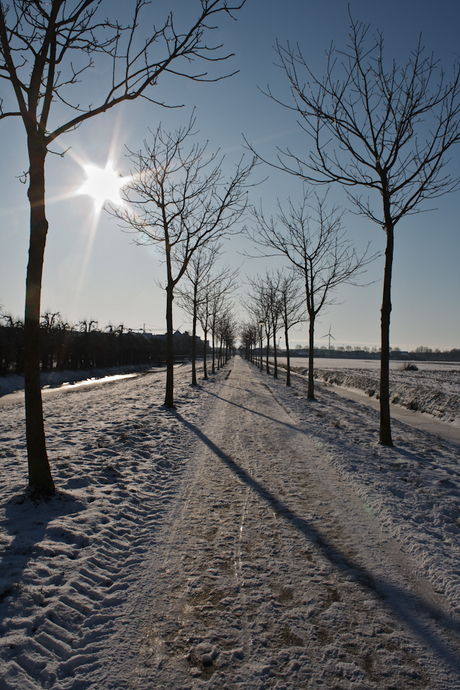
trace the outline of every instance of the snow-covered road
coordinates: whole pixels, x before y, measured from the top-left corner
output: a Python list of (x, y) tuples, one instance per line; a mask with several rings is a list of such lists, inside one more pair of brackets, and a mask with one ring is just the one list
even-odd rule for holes
[(257, 371), (237, 357), (221, 391), (210, 393), (215, 399), (211, 415), (198, 425), (178, 413), (176, 417), (198, 437), (197, 461), (191, 466), (172, 526), (166, 529), (159, 574), (152, 592), (153, 606), (144, 626), (144, 640), (131, 687), (198, 688), (365, 688), (454, 687), (460, 680), (456, 636), (448, 632), (450, 617), (435, 625), (432, 617), (442, 617), (442, 601), (427, 581), (415, 574), (416, 565), (383, 531), (362, 500), (325, 461), (322, 444), (301, 427), (295, 415), (278, 400)]
[(24, 473), (7, 482), (23, 455), (21, 408), (17, 404), (0, 411), (3, 469), (2, 567), (17, 570), (4, 577), (1, 611), (0, 688), (176, 690), (298, 690), (314, 688), (453, 688), (460, 687), (459, 448), (394, 422), (395, 449), (377, 445), (377, 414), (357, 402), (344, 401), (322, 388), (315, 403), (307, 401), (304, 382), (297, 379), (291, 390), (237, 357), (204, 387), (189, 388), (187, 366), (177, 371), (177, 411), (162, 409), (162, 378), (157, 374), (50, 397), (45, 403), (50, 450), (62, 495), (32, 510), (17, 498)]

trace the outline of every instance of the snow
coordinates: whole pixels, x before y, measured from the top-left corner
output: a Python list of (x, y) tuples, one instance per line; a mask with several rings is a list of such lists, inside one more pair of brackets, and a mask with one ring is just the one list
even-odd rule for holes
[[(391, 362), (390, 375), (390, 399), (391, 403), (416, 411), (429, 414), (445, 422), (451, 422), (460, 426), (460, 398), (458, 394), (460, 387), (460, 363), (436, 363), (420, 362), (415, 365), (416, 370), (405, 369), (405, 363), (397, 362)], [(379, 362), (364, 362), (364, 366), (360, 363), (348, 368), (342, 364), (340, 369), (322, 364), (324, 360), (318, 360), (316, 364), (316, 377), (326, 382), (365, 392), (370, 397), (378, 397), (379, 383)]]
[[(175, 368), (177, 410), (163, 408), (164, 372), (152, 370), (133, 377), (75, 388), (56, 389), (43, 397), (50, 459), (58, 493), (48, 501), (35, 501), (24, 493), (26, 474), (23, 407), (17, 393), (3, 396), (0, 411), (0, 559), (0, 689), (184, 689), (418, 688), (452, 688), (460, 686), (460, 526), (459, 445), (394, 420), (394, 448), (378, 445), (378, 413), (366, 403), (372, 399), (347, 400), (326, 383), (317, 384), (317, 401), (307, 401), (305, 376), (295, 375), (291, 389), (277, 381), (237, 357), (207, 382), (191, 388), (189, 364)], [(452, 370), (445, 378), (421, 370), (401, 373), (401, 388), (412, 392), (414, 400), (429, 400), (434, 389), (444, 391), (441, 418), (455, 420), (460, 381)], [(346, 384), (358, 389), (358, 382), (372, 373), (348, 370)]]
[[(390, 361), (390, 400), (392, 404), (431, 415), (445, 422), (460, 426), (460, 399), (458, 393), (460, 389), (460, 362), (427, 362), (407, 363), (398, 361)], [(347, 389), (362, 392), (372, 398), (378, 399), (380, 362), (376, 360), (325, 359), (315, 360), (315, 378), (333, 385), (342, 386)], [(302, 375), (308, 375), (308, 363), (306, 359), (293, 357), (291, 361), (292, 370)], [(279, 363), (285, 366), (286, 358), (280, 358)], [(413, 370), (406, 368), (408, 364), (416, 369)]]

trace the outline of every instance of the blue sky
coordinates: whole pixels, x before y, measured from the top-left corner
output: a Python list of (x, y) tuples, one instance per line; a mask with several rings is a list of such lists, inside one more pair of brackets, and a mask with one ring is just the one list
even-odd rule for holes
[[(346, 0), (284, 0), (248, 0), (236, 22), (225, 19), (210, 38), (236, 55), (226, 68), (240, 70), (236, 77), (213, 84), (198, 84), (170, 78), (159, 83), (152, 95), (171, 104), (184, 104), (183, 109), (167, 110), (139, 100), (85, 123), (79, 130), (58, 140), (53, 149), (58, 153), (70, 147), (64, 158), (50, 154), (47, 164), (47, 212), (50, 224), (44, 267), (42, 310), (60, 311), (64, 318), (73, 323), (83, 319), (97, 319), (101, 326), (110, 323), (162, 332), (165, 328), (165, 303), (162, 288), (164, 269), (158, 249), (139, 247), (103, 212), (96, 225), (91, 197), (70, 195), (84, 184), (83, 162), (104, 167), (110, 154), (120, 174), (130, 173), (124, 145), (136, 150), (161, 121), (166, 130), (185, 124), (195, 106), (199, 142), (209, 141), (209, 150), (220, 148), (230, 169), (243, 155), (243, 134), (265, 158), (274, 159), (277, 147), (293, 146), (308, 153), (308, 143), (298, 128), (293, 114), (271, 101), (261, 92), (268, 84), (277, 95), (288, 98), (286, 77), (276, 65), (275, 41), (297, 43), (316, 74), (322, 75), (325, 68), (325, 52), (332, 40), (339, 48), (347, 42), (349, 20)], [(391, 346), (408, 349), (421, 345), (440, 349), (460, 347), (460, 272), (459, 191), (436, 201), (437, 210), (408, 217), (396, 227)], [(352, 16), (383, 32), (388, 55), (403, 64), (422, 33), (423, 43), (439, 60), (448, 74), (459, 54), (460, 4), (455, 0), (422, 1), (418, 0), (388, 0), (384, 3), (371, 0), (350, 0)], [(24, 133), (20, 121), (0, 120), (2, 150), (0, 224), (0, 301), (5, 311), (19, 317), (23, 312), (25, 275), (28, 246), (28, 210), (25, 186), (17, 179), (27, 167)], [(378, 346), (383, 258), (369, 268), (364, 281), (373, 283), (365, 288), (343, 286), (336, 292), (337, 303), (320, 316), (317, 328), (317, 344), (328, 344), (320, 338), (330, 330), (340, 344)], [(287, 175), (262, 166), (254, 173), (254, 181), (269, 178), (251, 191), (251, 202), (273, 212), (276, 199), (301, 198), (301, 184)], [(280, 262), (244, 259), (242, 249), (251, 250), (239, 237), (226, 242), (223, 264), (239, 265), (243, 294), (245, 279)], [(344, 222), (349, 237), (361, 250), (371, 239), (373, 252), (384, 250), (384, 231), (364, 219), (347, 212)], [(80, 87), (90, 102), (103, 87), (105, 75), (96, 66), (90, 79)], [(189, 318), (177, 309), (174, 326), (183, 330), (189, 327)], [(302, 344), (307, 340), (307, 327), (292, 334), (293, 341)], [(347, 208), (346, 200), (339, 190), (331, 190), (331, 198)], [(453, 154), (453, 168), (460, 173), (460, 147)], [(173, 0), (179, 18), (185, 0)], [(164, 5), (154, 1), (150, 11)], [(116, 4), (107, 2), (108, 10)]]

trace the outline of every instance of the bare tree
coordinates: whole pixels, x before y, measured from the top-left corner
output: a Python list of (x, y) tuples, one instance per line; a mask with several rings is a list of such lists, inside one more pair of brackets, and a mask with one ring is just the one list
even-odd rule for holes
[(212, 352), (212, 373), (215, 373), (215, 344), (214, 339), (215, 329), (219, 315), (224, 309), (229, 295), (235, 290), (238, 271), (233, 271), (229, 268), (225, 267), (211, 277), (207, 284), (200, 291), (200, 298), (198, 308), (197, 317), (203, 331), (204, 343), (203, 374), (204, 379), (208, 380), (207, 359), (207, 346), (208, 336), (211, 331), (213, 339)]
[(173, 367), (174, 363), (173, 340), (173, 302), (176, 286), (185, 274), (192, 256), (201, 248), (217, 239), (237, 232), (247, 204), (247, 182), (254, 163), (244, 165), (242, 161), (237, 165), (234, 174), (228, 181), (224, 180), (222, 169), (223, 157), (217, 162), (217, 154), (206, 155), (206, 145), (192, 144), (188, 147), (188, 138), (193, 135), (194, 120), (193, 116), (187, 125), (172, 132), (164, 132), (160, 124), (154, 135), (152, 144), (144, 143), (144, 150), (136, 153), (130, 152), (129, 157), (136, 167), (131, 180), (124, 190), (125, 206), (111, 210), (125, 228), (139, 235), (138, 244), (149, 245), (161, 245), (166, 267), (166, 285), (167, 366), (165, 406), (174, 407)]
[(196, 345), (198, 314), (199, 307), (208, 286), (211, 272), (221, 249), (221, 245), (213, 244), (208, 247), (204, 246), (199, 248), (191, 258), (185, 273), (186, 285), (178, 289), (179, 305), (186, 313), (192, 317), (192, 348), (191, 352), (192, 368), (192, 386), (197, 386), (196, 365)]
[(253, 289), (252, 300), (259, 303), (260, 309), (259, 316), (260, 320), (263, 324), (267, 340), (266, 359), (266, 368), (268, 374), (269, 372), (269, 364), (270, 338), (272, 338), (273, 348), (273, 377), (278, 379), (277, 339), (280, 326), (282, 311), (282, 305), (280, 300), (279, 289), (281, 277), (277, 272), (272, 273), (267, 270), (264, 277), (259, 276), (254, 280), (249, 281)]
[[(205, 324), (208, 313), (206, 307), (209, 303), (209, 297), (212, 292), (213, 296), (216, 290), (228, 292), (231, 285), (232, 289), (238, 273), (238, 270), (232, 271), (227, 267), (222, 268), (219, 272), (213, 273), (216, 262), (221, 252), (222, 244), (213, 243), (199, 248), (191, 258), (185, 273), (187, 282), (184, 287), (178, 288), (179, 304), (192, 318), (192, 385), (197, 385), (196, 368), (196, 349), (195, 345), (197, 328), (197, 323), (202, 319)], [(206, 337), (203, 345), (205, 349), (203, 365), (205, 379), (207, 378), (206, 361)]]
[(268, 304), (268, 316), (270, 320), (271, 326), (274, 362), (273, 373), (274, 378), (278, 378), (278, 354), (277, 339), (280, 326), (282, 311), (282, 306), (279, 295), (280, 279), (279, 273), (270, 274), (267, 272), (265, 280), (265, 285), (266, 297)]
[(230, 297), (235, 288), (235, 275), (231, 273), (222, 273), (223, 281), (217, 279), (206, 294), (199, 316), (201, 325), (205, 334), (211, 333), (211, 370), (213, 375), (222, 366), (222, 345), (224, 341), (229, 341), (228, 334), (231, 334), (231, 341), (235, 339), (236, 327), (233, 311), (234, 305)]
[(227, 301), (224, 309), (216, 321), (216, 329), (215, 336), (219, 344), (217, 361), (218, 359), (218, 364), (217, 368), (220, 369), (229, 359), (233, 350), (237, 331), (237, 326), (234, 314), (232, 310), (233, 305)]
[(221, 326), (222, 315), (227, 308), (231, 308), (227, 295), (219, 290), (217, 291), (212, 291), (210, 297), (211, 298), (208, 305), (209, 311), (209, 327), (211, 334), (211, 371), (213, 375), (220, 367), (220, 361), (218, 345)]
[(258, 326), (252, 322), (248, 323), (243, 323), (240, 328), (240, 338), (243, 346), (245, 350), (245, 358), (252, 363), (254, 363), (254, 350), (257, 345)]
[[(208, 46), (205, 39), (217, 15), (240, 9), (246, 0), (234, 3), (223, 0), (197, 0), (195, 16), (187, 27), (178, 29), (171, 13), (162, 12), (164, 19), (156, 26), (150, 21), (147, 12), (152, 12), (148, 0), (133, 0), (132, 22), (126, 27), (102, 14), (103, 7), (110, 7), (111, 3), (98, 0), (52, 0), (47, 3), (35, 0), (11, 0), (8, 4), (0, 1), (0, 78), (11, 86), (0, 101), (0, 118), (20, 117), (24, 125), (29, 160), (28, 179), (28, 196), (30, 207), (30, 241), (26, 283), (25, 326), (25, 397), (29, 484), (44, 493), (53, 494), (54, 486), (46, 450), (40, 381), (39, 327), (43, 263), (48, 226), (45, 210), (45, 160), (50, 146), (61, 135), (74, 129), (84, 122), (109, 110), (122, 102), (142, 97), (159, 104), (148, 94), (162, 76), (175, 75), (198, 81), (211, 80), (205, 71), (193, 70), (192, 65), (196, 60), (219, 61), (228, 57), (219, 53), (218, 46)], [(87, 105), (72, 100), (71, 91), (84, 77), (87, 70), (93, 67), (95, 59), (108, 62), (109, 69), (98, 71), (107, 78), (95, 92), (102, 95)], [(62, 118), (59, 123), (50, 121), (55, 112)]]
[(278, 201), (278, 214), (276, 220), (272, 218), (266, 219), (262, 210), (254, 210), (254, 216), (257, 223), (256, 231), (249, 234), (254, 242), (267, 251), (264, 255), (280, 254), (285, 256), (301, 279), (304, 285), (309, 324), (309, 354), (308, 399), (314, 399), (314, 338), (316, 317), (324, 307), (335, 302), (331, 294), (342, 283), (356, 284), (356, 278), (363, 272), (366, 265), (376, 257), (368, 255), (368, 247), (360, 257), (346, 238), (342, 225), (342, 215), (336, 207), (327, 208), (325, 199), (316, 198), (316, 206), (312, 207), (307, 204), (309, 196), (307, 192), (297, 209), (290, 200), (286, 213)]
[(263, 325), (263, 311), (261, 305), (261, 299), (253, 285), (249, 284), (253, 291), (247, 295), (247, 297), (241, 300), (243, 306), (250, 318), (250, 324), (254, 324), (255, 332), (255, 345), (259, 351), (258, 364), (258, 368), (263, 372), (263, 357), (262, 353), (263, 337), (263, 333), (262, 329)]
[(291, 386), (291, 380), (290, 351), (289, 340), (289, 330), (294, 326), (306, 320), (305, 301), (301, 294), (298, 278), (293, 271), (288, 275), (278, 270), (278, 297), (281, 309), (280, 316), (283, 325), (286, 351), (286, 386)]
[[(444, 195), (457, 187), (458, 179), (449, 173), (447, 155), (460, 138), (460, 64), (454, 66), (452, 80), (448, 81), (433, 56), (426, 54), (420, 40), (404, 66), (400, 67), (393, 61), (385, 62), (385, 47), (382, 35), (378, 33), (368, 38), (369, 27), (351, 19), (350, 41), (345, 50), (339, 51), (333, 45), (328, 52), (325, 78), (320, 79), (313, 74), (299, 47), (277, 45), (277, 52), (291, 87), (292, 101), (280, 103), (295, 112), (302, 130), (310, 139), (313, 148), (303, 157), (290, 150), (280, 153), (277, 166), (290, 173), (314, 184), (339, 183), (347, 190), (348, 196), (359, 212), (382, 228), (386, 235), (386, 243), (381, 314), (380, 437), (381, 444), (392, 445), (389, 392), (391, 288), (395, 226), (402, 219), (421, 210), (422, 202)], [(362, 190), (373, 196), (361, 197)]]
[(268, 272), (266, 277), (257, 276), (255, 279), (247, 278), (251, 291), (243, 302), (244, 306), (247, 311), (259, 325), (260, 333), (260, 371), (264, 371), (262, 348), (263, 350), (263, 336), (265, 336), (266, 345), (265, 350), (265, 370), (268, 375), (270, 372), (270, 364), (269, 360), (270, 346), (270, 340), (274, 334), (276, 343), (276, 334), (278, 326), (279, 316), (279, 310), (276, 300), (276, 292), (272, 281)]
[[(284, 332), (287, 360), (287, 370), (286, 385), (291, 386), (290, 366), (289, 329), (306, 319), (305, 304), (305, 299), (299, 296), (299, 285), (297, 277), (293, 271), (288, 275), (283, 271), (279, 269), (273, 272), (267, 271), (265, 276), (249, 280), (253, 292), (246, 301), (246, 307), (259, 321), (259, 327), (265, 326), (267, 321), (273, 344), (274, 378), (278, 378), (278, 348), (277, 339), (281, 326)], [(243, 332), (246, 338), (252, 338), (252, 332), (247, 325)]]

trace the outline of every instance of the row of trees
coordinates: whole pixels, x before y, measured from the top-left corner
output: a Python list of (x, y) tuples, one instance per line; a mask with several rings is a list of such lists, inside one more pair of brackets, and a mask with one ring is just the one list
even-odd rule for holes
[[(99, 0), (80, 0), (70, 3), (65, 0), (11, 0), (8, 4), (0, 2), (0, 77), (4, 85), (0, 102), (0, 119), (18, 118), (23, 122), (29, 161), (27, 174), (30, 211), (30, 240), (26, 284), (24, 365), (27, 451), (28, 455), (29, 484), (42, 493), (54, 493), (54, 487), (46, 447), (40, 380), (40, 326), (42, 275), (48, 224), (45, 208), (45, 161), (51, 146), (62, 135), (116, 107), (121, 103), (143, 98), (156, 105), (167, 105), (156, 100), (152, 93), (159, 82), (171, 75), (194, 81), (211, 81), (228, 75), (209, 76), (206, 69), (196, 69), (196, 63), (218, 63), (229, 58), (217, 47), (206, 42), (220, 15), (230, 16), (244, 5), (245, 0), (195, 0), (187, 13), (176, 17), (160, 3), (151, 4), (148, 0), (133, 0), (126, 6), (132, 20), (125, 24), (120, 22), (120, 5)], [(79, 85), (97, 57), (99, 83), (92, 89), (85, 105)], [(172, 229), (190, 221), (177, 208), (164, 227)], [(172, 301), (173, 277), (168, 276), (168, 300)], [(145, 183), (148, 187), (153, 173), (147, 171)], [(172, 377), (169, 373), (168, 391), (172, 391)], [(139, 168), (143, 170), (143, 158), (139, 155)], [(133, 190), (142, 197), (143, 187)], [(173, 402), (167, 393), (167, 404)]]
[(290, 359), (289, 330), (294, 326), (306, 320), (305, 300), (299, 287), (299, 282), (295, 274), (278, 270), (273, 272), (266, 272), (265, 276), (249, 280), (250, 292), (245, 302), (246, 311), (252, 316), (252, 320), (241, 328), (240, 337), (248, 359), (253, 359), (253, 350), (258, 344), (260, 355), (259, 367), (263, 371), (262, 345), (264, 337), (266, 343), (265, 367), (268, 374), (270, 370), (269, 360), (270, 341), (272, 345), (274, 358), (274, 378), (278, 377), (277, 353), (279, 332), (283, 332), (287, 359), (287, 374), (286, 385), (290, 386)]
[[(268, 275), (262, 280), (251, 281), (252, 291), (247, 309), (263, 322), (267, 343), (266, 367), (268, 372), (268, 346), (270, 335), (273, 339), (276, 371), (276, 339), (279, 323), (283, 323), (286, 339), (289, 328), (307, 317), (309, 324), (309, 353), (308, 398), (314, 400), (314, 340), (316, 319), (321, 310), (334, 302), (334, 292), (338, 286), (345, 283), (354, 284), (370, 262), (374, 260), (376, 255), (369, 255), (368, 248), (359, 256), (346, 236), (342, 224), (342, 213), (335, 207), (327, 208), (326, 198), (315, 197), (314, 205), (309, 204), (310, 194), (305, 192), (302, 202), (296, 207), (290, 200), (286, 211), (278, 201), (278, 213), (276, 218), (265, 216), (263, 210), (254, 210), (255, 229), (248, 233), (251, 239), (259, 248), (262, 256), (281, 255), (288, 263), (291, 273), (291, 278), (282, 277), (279, 273), (276, 280)], [(298, 294), (304, 294), (299, 302)]]
[(193, 115), (188, 125), (171, 132), (164, 131), (160, 125), (154, 133), (152, 143), (144, 142), (143, 150), (129, 154), (134, 167), (130, 180), (124, 189), (124, 204), (110, 209), (126, 232), (134, 233), (137, 244), (159, 246), (164, 258), (165, 273), (167, 348), (167, 368), (165, 402), (166, 407), (174, 407), (174, 380), (173, 303), (179, 284), (186, 276), (191, 286), (192, 294), (182, 291), (182, 304), (192, 313), (194, 334), (198, 318), (202, 322), (206, 340), (208, 331), (216, 332), (215, 321), (220, 311), (223, 295), (231, 288), (232, 276), (230, 272), (213, 275), (212, 270), (220, 250), (216, 240), (240, 231), (239, 222), (246, 212), (248, 180), (255, 161), (245, 164), (241, 159), (232, 175), (225, 177), (223, 171), (224, 158), (215, 153), (207, 154), (207, 147), (193, 142), (195, 120)]
[[(425, 346), (420, 346), (409, 351), (398, 348), (391, 348), (390, 359), (403, 362), (419, 361), (424, 362), (460, 362), (460, 348), (444, 349), (432, 349)], [(361, 347), (355, 346), (329, 346), (316, 344), (314, 350), (314, 357), (322, 359), (330, 358), (335, 359), (371, 359), (380, 360), (380, 349), (375, 346), (371, 348), (365, 346)], [(242, 339), (242, 347), (247, 360), (255, 361), (255, 356), (258, 352), (259, 343), (254, 339), (250, 347), (246, 348), (246, 338)], [(294, 349), (294, 356), (308, 359), (310, 348), (297, 344)], [(285, 357), (287, 353), (286, 348), (282, 345), (276, 349), (279, 356)], [(273, 358), (274, 350), (270, 346), (269, 354)], [(292, 350), (289, 348), (289, 355), (292, 356)], [(246, 324), (241, 331), (245, 332)]]
[[(42, 316), (40, 324), (40, 352), (41, 372), (62, 371), (87, 371), (92, 369), (151, 364), (162, 365), (167, 361), (167, 336), (132, 331), (121, 325), (115, 327), (111, 325), (101, 329), (96, 321), (82, 321), (75, 325), (64, 322), (60, 314), (48, 312)], [(209, 324), (207, 333), (210, 337), (211, 345), (194, 334), (175, 332), (173, 336), (175, 363), (179, 358), (188, 357), (193, 363), (191, 385), (197, 385), (197, 357), (202, 363), (204, 380), (208, 378), (208, 367), (213, 374), (227, 361), (236, 348), (237, 324), (228, 301), (214, 293), (209, 300)], [(25, 339), (24, 322), (5, 314), (0, 317), (0, 376), (5, 376), (24, 373), (24, 351)]]
[[(12, 0), (7, 7), (0, 2), (0, 77), (12, 87), (0, 104), (0, 119), (19, 116), (24, 124), (29, 160), (30, 243), (26, 285), (24, 366), (29, 483), (47, 494), (54, 490), (46, 449), (40, 386), (40, 307), (43, 259), (48, 226), (45, 211), (45, 161), (49, 148), (58, 137), (121, 103), (141, 97), (156, 103), (149, 94), (160, 78), (172, 73), (194, 81), (209, 79), (205, 72), (192, 71), (196, 60), (214, 62), (227, 58), (205, 43), (214, 18), (240, 9), (245, 0), (232, 4), (227, 0), (196, 0), (196, 16), (179, 30), (170, 13), (163, 23), (149, 24), (141, 18), (148, 0), (133, 0), (133, 21), (125, 26), (100, 14), (104, 2), (92, 0), (37, 2), (33, 0)], [(452, 190), (458, 182), (444, 170), (446, 152), (460, 140), (460, 69), (456, 66), (452, 83), (446, 83), (443, 73), (433, 88), (437, 65), (419, 44), (405, 67), (385, 66), (383, 37), (377, 35), (367, 46), (367, 28), (351, 19), (350, 44), (345, 51), (330, 50), (324, 79), (313, 75), (299, 48), (277, 46), (278, 57), (289, 83), (293, 101), (280, 103), (294, 112), (310, 142), (304, 157), (289, 150), (280, 152), (276, 162), (265, 161), (310, 185), (342, 184), (358, 211), (382, 227), (386, 235), (381, 325), (380, 442), (392, 445), (389, 409), (389, 374), (391, 286), (395, 225), (404, 217), (419, 210), (421, 202)], [(259, 154), (248, 144), (255, 157), (250, 163), (239, 162), (227, 178), (223, 173), (223, 159), (198, 144), (188, 144), (195, 124), (193, 115), (187, 126), (170, 133), (158, 127), (142, 150), (129, 152), (134, 169), (124, 192), (124, 205), (110, 210), (126, 230), (134, 233), (138, 244), (159, 244), (164, 255), (167, 334), (167, 372), (165, 406), (174, 406), (173, 364), (174, 358), (173, 300), (177, 295), (192, 316), (194, 334), (199, 321), (204, 332), (219, 338), (219, 351), (229, 353), (235, 340), (236, 328), (230, 307), (224, 305), (233, 281), (231, 272), (219, 274), (212, 269), (220, 238), (236, 233), (247, 209), (248, 180)], [(246, 305), (253, 321), (243, 330), (249, 340), (259, 337), (262, 330), (276, 352), (278, 331), (283, 327), (287, 339), (290, 326), (303, 316), (296, 281), (300, 282), (309, 326), (310, 352), (308, 397), (314, 398), (313, 343), (316, 318), (341, 283), (354, 283), (372, 259), (367, 250), (359, 256), (344, 235), (340, 210), (327, 208), (325, 199), (306, 191), (300, 205), (279, 203), (277, 218), (267, 217), (262, 208), (254, 210), (255, 228), (247, 233), (259, 248), (259, 256), (281, 255), (291, 270), (291, 274), (268, 274), (253, 281)], [(103, 94), (99, 102), (89, 105), (73, 104), (71, 91), (96, 58), (110, 63), (99, 75), (111, 75), (96, 93)], [(360, 197), (361, 188), (377, 195), (377, 200)], [(62, 119), (51, 124), (51, 112)], [(189, 289), (179, 289), (187, 277)]]
[[(216, 262), (221, 253), (222, 244), (212, 243), (206, 246), (201, 246), (192, 256), (185, 272), (185, 285), (178, 290), (179, 303), (182, 308), (192, 319), (192, 335), (196, 336), (198, 323), (201, 327), (206, 347), (209, 335), (211, 335), (212, 365), (212, 373), (216, 368), (216, 344), (219, 342), (217, 362), (217, 368), (221, 363), (223, 350), (226, 354), (225, 359), (228, 359), (228, 354), (235, 346), (237, 328), (231, 296), (236, 287), (237, 271), (233, 271), (227, 267), (216, 270)], [(192, 385), (197, 385), (197, 379), (195, 351), (192, 350)], [(206, 350), (205, 348), (203, 378), (208, 379)]]
[[(64, 321), (59, 313), (47, 313), (42, 316), (40, 324), (40, 352), (41, 372), (62, 371), (69, 370), (74, 371), (146, 364), (160, 364), (166, 360), (166, 338), (161, 336), (153, 337), (149, 334), (134, 332), (126, 329), (121, 325), (115, 327), (111, 325), (101, 329), (96, 321), (82, 321), (74, 326)], [(0, 318), (0, 376), (5, 376), (24, 373), (24, 324), (22, 320), (15, 320), (11, 316), (5, 315)], [(190, 335), (176, 333), (174, 343), (176, 356), (191, 356), (192, 347), (199, 356), (203, 356), (204, 345), (200, 339), (193, 343)]]
[[(384, 37), (377, 32), (369, 38), (369, 27), (354, 20), (350, 14), (349, 44), (340, 51), (333, 44), (328, 52), (324, 76), (315, 75), (299, 46), (276, 44), (277, 58), (289, 84), (290, 100), (280, 99), (268, 89), (267, 96), (293, 113), (307, 144), (303, 151), (299, 141), (295, 149), (278, 150), (277, 159), (265, 162), (310, 185), (341, 185), (356, 211), (383, 229), (386, 238), (381, 317), (380, 422), (379, 440), (383, 444), (392, 446), (389, 383), (391, 293), (395, 227), (402, 219), (421, 210), (423, 202), (458, 189), (460, 179), (456, 170), (447, 168), (449, 152), (460, 142), (460, 63), (455, 63), (450, 81), (431, 54), (426, 54), (420, 39), (405, 65), (399, 66), (393, 58), (386, 63)], [(275, 230), (261, 217), (262, 236), (268, 245), (288, 252), (275, 236)], [(314, 322), (315, 306), (308, 306), (309, 316)], [(248, 142), (249, 149), (262, 158)]]

